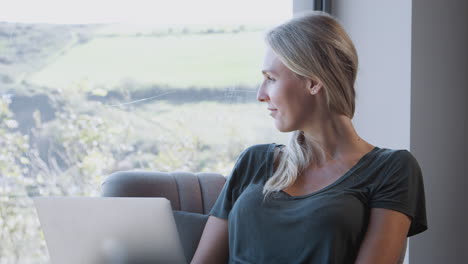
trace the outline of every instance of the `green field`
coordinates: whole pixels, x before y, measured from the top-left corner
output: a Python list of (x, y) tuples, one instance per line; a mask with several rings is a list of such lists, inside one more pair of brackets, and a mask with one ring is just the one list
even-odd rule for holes
[(125, 36), (110, 38), (97, 37), (84, 44), (74, 46), (43, 69), (30, 76), (31, 83), (52, 87), (73, 88), (74, 84), (84, 82), (88, 85), (111, 90), (122, 82), (132, 81), (142, 85), (168, 85), (175, 88), (196, 87), (212, 89), (234, 85), (256, 85), (262, 79), (261, 68), (264, 50), (263, 32), (250, 32), (215, 34), (198, 34), (155, 37), (129, 37)]

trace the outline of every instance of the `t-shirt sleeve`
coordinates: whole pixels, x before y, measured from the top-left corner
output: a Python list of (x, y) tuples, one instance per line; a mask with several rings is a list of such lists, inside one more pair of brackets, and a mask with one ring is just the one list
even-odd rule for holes
[(412, 236), (427, 230), (427, 223), (425, 201), (425, 196), (423, 180), (421, 169), (415, 157), (408, 150), (399, 150), (396, 154), (395, 158), (390, 165), (383, 176), (381, 181), (376, 185), (372, 192), (370, 199), (370, 208), (383, 208), (395, 210), (408, 215), (412, 220), (407, 237)]
[(246, 158), (247, 154), (251, 148), (247, 148), (240, 154), (234, 166), (215, 203), (208, 214), (220, 218), (227, 219), (230, 212), (235, 202), (240, 194), (243, 173), (243, 169), (245, 165), (247, 157)]

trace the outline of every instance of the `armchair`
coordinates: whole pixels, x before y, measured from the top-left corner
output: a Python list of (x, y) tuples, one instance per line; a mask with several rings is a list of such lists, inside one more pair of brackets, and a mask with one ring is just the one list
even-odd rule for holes
[[(215, 202), (226, 180), (223, 175), (215, 173), (194, 173), (178, 171), (166, 173), (165, 172), (133, 171), (123, 171), (113, 173), (106, 178), (102, 185), (101, 195), (104, 197), (164, 197), (169, 200), (174, 211), (174, 217), (187, 261), (191, 260), (195, 252), (205, 225), (208, 218), (208, 214)], [(397, 264), (403, 264), (406, 251), (407, 239), (399, 260)]]
[(123, 171), (116, 172), (107, 177), (102, 184), (101, 196), (106, 197), (164, 197), (169, 200), (174, 211), (174, 217), (186, 259), (190, 261), (193, 257), (204, 229), (209, 213), (224, 185), (226, 179), (223, 175), (214, 173), (192, 173), (179, 171), (167, 173), (154, 171), (155, 172), (143, 171)]

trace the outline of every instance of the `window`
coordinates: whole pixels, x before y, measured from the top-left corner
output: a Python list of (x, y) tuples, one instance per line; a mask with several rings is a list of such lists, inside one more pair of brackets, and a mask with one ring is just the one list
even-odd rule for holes
[(292, 16), (292, 1), (216, 1), (212, 0), (194, 1), (50, 1), (17, 0), (2, 6), (0, 13), (0, 239), (0, 263), (48, 263), (48, 258), (31, 196), (98, 196), (102, 180), (113, 171), (135, 169), (165, 171), (182, 170), (194, 172), (204, 171), (219, 172), (227, 176), (243, 148), (256, 143), (281, 142), (287, 136), (277, 133), (264, 105), (256, 101), (257, 88), (262, 78), (260, 70), (264, 51), (263, 33), (266, 29)]

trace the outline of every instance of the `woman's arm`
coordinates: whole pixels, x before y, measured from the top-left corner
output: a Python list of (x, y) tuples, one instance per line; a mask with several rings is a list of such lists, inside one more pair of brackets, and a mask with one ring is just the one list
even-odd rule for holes
[(402, 252), (411, 222), (411, 218), (404, 214), (397, 211), (381, 208), (372, 208), (371, 211), (370, 220), (366, 234), (360, 248), (355, 264), (396, 264)]
[(193, 258), (190, 264), (223, 264), (227, 263), (229, 251), (228, 246), (228, 222), (226, 219), (218, 218), (213, 216), (209, 216), (202, 235), (198, 246)]

